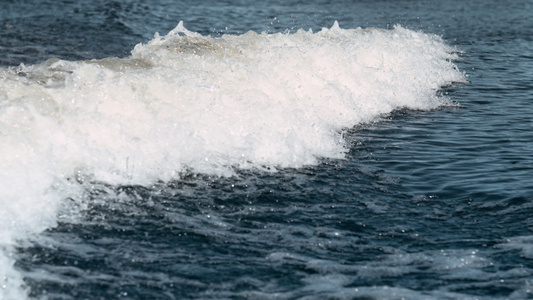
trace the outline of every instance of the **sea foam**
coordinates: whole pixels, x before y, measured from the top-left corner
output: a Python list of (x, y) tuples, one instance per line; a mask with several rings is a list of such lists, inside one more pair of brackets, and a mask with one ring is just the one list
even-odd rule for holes
[(56, 225), (59, 206), (67, 199), (83, 202), (83, 192), (93, 182), (112, 184), (147, 184), (179, 177), (184, 171), (229, 176), (235, 168), (283, 168), (317, 164), (319, 158), (343, 158), (347, 150), (343, 137), (344, 130), (400, 108), (427, 110), (448, 104), (448, 100), (436, 93), (441, 87), (457, 82), (465, 82), (465, 76), (452, 62), (457, 58), (456, 49), (445, 44), (440, 37), (412, 31), (398, 26), (391, 30), (369, 29), (341, 29), (337, 24), (315, 33), (303, 30), (294, 33), (260, 34), (252, 32), (215, 38), (188, 31), (181, 23), (165, 36), (157, 35), (146, 44), (136, 45), (130, 57), (85, 61), (50, 60), (41, 64), (0, 70), (0, 205), (0, 299), (20, 298), (27, 293), (20, 274), (14, 269), (13, 248), (31, 236)]

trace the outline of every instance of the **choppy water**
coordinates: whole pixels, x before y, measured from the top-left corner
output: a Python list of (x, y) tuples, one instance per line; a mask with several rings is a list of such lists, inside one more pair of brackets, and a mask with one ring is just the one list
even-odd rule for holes
[(136, 1), (46, 2), (6, 2), (0, 10), (0, 199), (0, 299), (329, 299), (471, 299), (533, 298), (533, 178), (533, 119), (533, 6), (529, 1), (371, 1), (323, 3), (174, 2), (161, 0), (149, 5)]

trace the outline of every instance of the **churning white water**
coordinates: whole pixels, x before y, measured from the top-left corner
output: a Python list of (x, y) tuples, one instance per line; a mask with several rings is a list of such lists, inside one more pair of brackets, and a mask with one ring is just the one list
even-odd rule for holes
[(0, 286), (0, 299), (21, 299), (27, 294), (21, 276), (14, 268), (13, 247), (23, 244), (27, 238), (55, 225), (63, 201), (83, 201), (83, 192), (94, 182), (147, 185), (157, 180), (167, 181), (187, 171), (227, 176), (236, 168), (257, 168), (272, 169), (316, 164), (318, 158), (342, 158), (346, 151), (342, 130), (370, 121), (399, 108), (427, 110), (450, 104), (446, 98), (437, 95), (438, 89), (454, 82), (465, 82), (465, 75), (454, 66), (455, 49), (447, 45), (437, 36), (412, 31), (398, 26), (391, 30), (369, 29), (341, 29), (336, 22), (331, 28), (316, 32), (301, 30), (292, 34), (272, 34), (249, 32), (242, 35), (227, 35), (217, 38), (190, 32), (181, 23), (166, 36), (156, 35), (149, 43), (136, 45), (130, 57), (85, 61), (50, 60), (37, 65), (0, 69)]

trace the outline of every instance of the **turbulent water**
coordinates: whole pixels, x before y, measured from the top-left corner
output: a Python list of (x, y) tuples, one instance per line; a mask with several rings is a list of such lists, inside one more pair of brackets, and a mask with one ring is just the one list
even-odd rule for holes
[(150, 5), (129, 1), (95, 1), (88, 3), (8, 2), (0, 13), (0, 236), (0, 299), (273, 299), (525, 298), (533, 297), (533, 229), (532, 128), (533, 8), (529, 2), (343, 2), (312, 4), (271, 2), (251, 5), (234, 2), (176, 3), (162, 0)]

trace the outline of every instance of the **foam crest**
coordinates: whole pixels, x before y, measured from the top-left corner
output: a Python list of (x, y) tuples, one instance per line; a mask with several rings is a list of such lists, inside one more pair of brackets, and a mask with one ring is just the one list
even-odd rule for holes
[[(77, 61), (51, 60), (41, 64), (0, 70), (0, 199), (3, 209), (0, 213), (0, 245), (6, 249), (28, 236), (54, 226), (61, 201), (66, 198), (80, 199), (83, 189), (79, 185), (97, 181), (113, 184), (149, 184), (157, 180), (169, 180), (188, 170), (217, 175), (232, 175), (232, 168), (295, 167), (316, 164), (319, 157), (342, 158), (347, 150), (342, 137), (342, 130), (374, 119), (395, 109), (404, 108), (428, 110), (447, 104), (447, 99), (437, 96), (437, 89), (455, 82), (465, 82), (465, 77), (453, 63), (456, 50), (444, 44), (439, 37), (397, 27), (392, 30), (364, 29), (341, 29), (337, 23), (316, 33), (301, 30), (293, 34), (271, 34), (251, 32), (214, 38), (189, 31), (181, 23), (165, 37), (157, 35), (149, 43), (137, 45), (129, 58)], [(0, 254), (0, 281), (22, 286), (21, 278), (13, 271), (9, 248)]]

